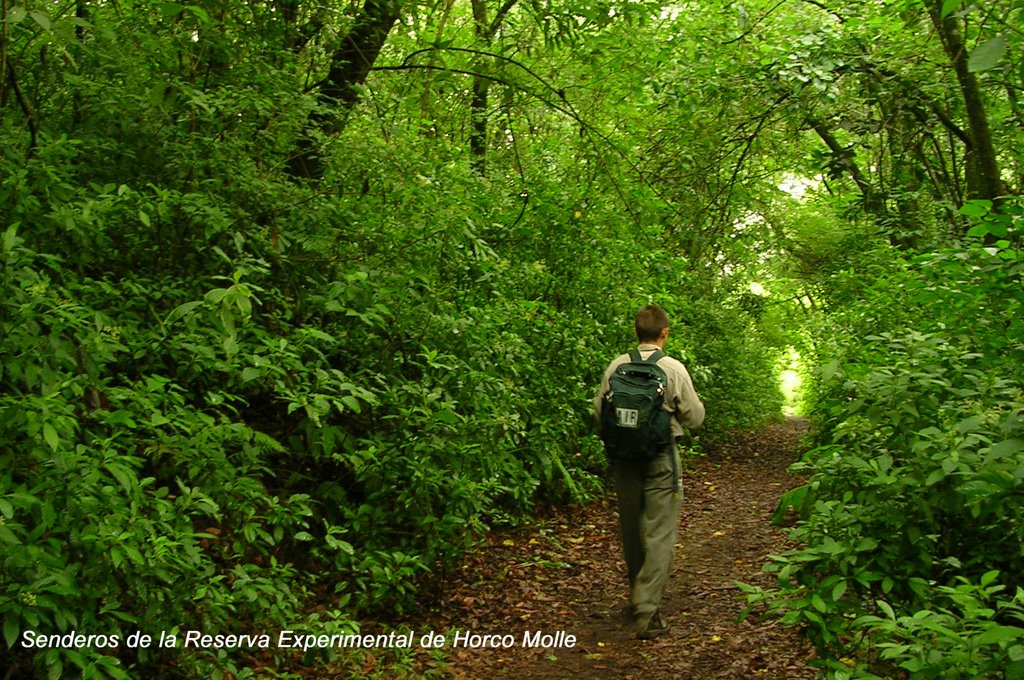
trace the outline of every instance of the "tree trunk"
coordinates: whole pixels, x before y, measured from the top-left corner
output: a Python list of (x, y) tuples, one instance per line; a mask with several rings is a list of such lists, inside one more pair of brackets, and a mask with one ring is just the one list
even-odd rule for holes
[(944, 49), (954, 68), (966, 110), (971, 141), (965, 160), (967, 172), (967, 198), (995, 200), (1004, 193), (997, 160), (982, 96), (975, 74), (969, 70), (967, 53), (956, 17), (952, 16), (941, 19), (942, 0), (933, 0), (928, 9), (930, 18), (941, 40)]
[(5, 108), (7, 101), (6, 79), (7, 77), (7, 64), (9, 25), (7, 20), (8, 12), (8, 4), (7, 0), (0, 0), (0, 15), (3, 19), (0, 23), (0, 109)]
[[(326, 77), (319, 86), (319, 96), (321, 107), (330, 108), (330, 112), (322, 110), (311, 115), (310, 124), (328, 134), (337, 133), (344, 129), (348, 115), (359, 99), (359, 87), (364, 83), (392, 29), (400, 17), (400, 9), (397, 0), (366, 0), (353, 27), (332, 55), (330, 68)], [(310, 137), (305, 137), (300, 140), (298, 153), (289, 162), (290, 170), (294, 175), (309, 178), (320, 178), (323, 174), (322, 162), (317, 155), (318, 150)]]
[[(486, 170), (487, 129), (487, 107), (490, 81), (478, 75), (474, 75), (472, 85), (473, 94), (470, 106), (470, 113), (472, 125), (470, 136), (471, 165), (478, 174), (484, 175)], [(487, 12), (485, 0), (471, 0), (476, 37), (489, 47), (490, 41), (487, 23)], [(479, 59), (473, 70), (478, 72), (481, 67)]]
[[(476, 74), (473, 78), (472, 90), (473, 94), (470, 106), (472, 126), (470, 137), (471, 165), (475, 171), (481, 175), (485, 174), (486, 167), (488, 98), (491, 80)], [(475, 34), (485, 49), (491, 46), (493, 39), (509, 11), (513, 8), (518, 0), (506, 0), (498, 9), (493, 20), (488, 22), (486, 0), (471, 0)], [(478, 60), (473, 70), (478, 73), (482, 68), (482, 62)]]
[[(326, 79), (320, 84), (320, 99), (323, 104), (338, 103), (343, 113), (347, 113), (359, 99), (358, 87), (364, 83), (391, 31), (400, 16), (399, 4), (394, 0), (366, 0), (361, 13), (352, 29), (332, 56), (331, 66)], [(322, 116), (322, 122), (329, 120), (339, 120), (337, 116)], [(343, 119), (333, 131), (338, 131), (344, 127)]]
[[(433, 68), (437, 59), (437, 51), (431, 51), (427, 65), (431, 68), (426, 71), (425, 82), (420, 97), (420, 114), (421, 122), (429, 121), (429, 134), (434, 135), (436, 127), (430, 107), (434, 72)], [(454, 0), (444, 0), (444, 6), (434, 40), (435, 44), (442, 44), (445, 30), (454, 4)]]
[(835, 160), (836, 165), (848, 173), (862, 194), (864, 206), (866, 211), (878, 217), (885, 217), (885, 202), (862, 172), (854, 159), (853, 152), (842, 146), (822, 121), (812, 118), (807, 118), (807, 123), (818, 135), (830, 150)]

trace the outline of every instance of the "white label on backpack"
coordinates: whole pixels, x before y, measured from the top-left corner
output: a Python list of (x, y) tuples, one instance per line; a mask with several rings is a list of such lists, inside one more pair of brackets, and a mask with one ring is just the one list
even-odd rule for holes
[(621, 427), (632, 428), (637, 428), (638, 426), (639, 411), (635, 409), (616, 408), (617, 425)]

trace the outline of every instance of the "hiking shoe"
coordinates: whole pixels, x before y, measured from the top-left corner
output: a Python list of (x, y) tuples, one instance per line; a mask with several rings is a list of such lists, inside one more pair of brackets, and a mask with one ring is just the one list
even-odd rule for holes
[(667, 632), (669, 628), (662, 620), (659, 609), (652, 612), (638, 615), (636, 622), (636, 635), (638, 639), (647, 640), (653, 639)]

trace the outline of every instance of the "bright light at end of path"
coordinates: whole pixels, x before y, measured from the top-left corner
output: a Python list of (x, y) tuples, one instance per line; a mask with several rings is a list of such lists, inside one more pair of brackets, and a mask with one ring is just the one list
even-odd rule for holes
[(801, 369), (802, 365), (800, 354), (794, 347), (789, 347), (787, 353), (782, 362), (782, 369), (779, 374), (779, 383), (784, 399), (783, 411), (785, 415), (790, 416), (800, 415), (803, 397)]
[(820, 180), (792, 175), (787, 175), (779, 185), (777, 185), (780, 190), (788, 194), (798, 200), (802, 200), (809, 190), (817, 190), (820, 186)]

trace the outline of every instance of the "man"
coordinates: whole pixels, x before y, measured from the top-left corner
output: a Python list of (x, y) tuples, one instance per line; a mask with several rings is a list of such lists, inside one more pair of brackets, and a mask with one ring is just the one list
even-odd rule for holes
[[(637, 637), (651, 640), (669, 629), (660, 616), (659, 606), (668, 578), (677, 535), (682, 494), (678, 454), (674, 443), (670, 443), (663, 452), (652, 459), (617, 459), (611, 451), (611, 467), (616, 489), (622, 542), (629, 580), (631, 605)], [(684, 434), (684, 428), (696, 428), (704, 422), (705, 409), (696, 392), (686, 368), (676, 359), (663, 355), (655, 361), (667, 378), (663, 408), (672, 415), (671, 426), (675, 440)], [(654, 305), (642, 307), (636, 316), (635, 329), (640, 357), (646, 361), (656, 351), (663, 350), (669, 333), (668, 317), (664, 310)], [(605, 370), (600, 390), (593, 402), (600, 421), (603, 400), (609, 391), (610, 378), (618, 366), (631, 360), (629, 353), (614, 359)]]

